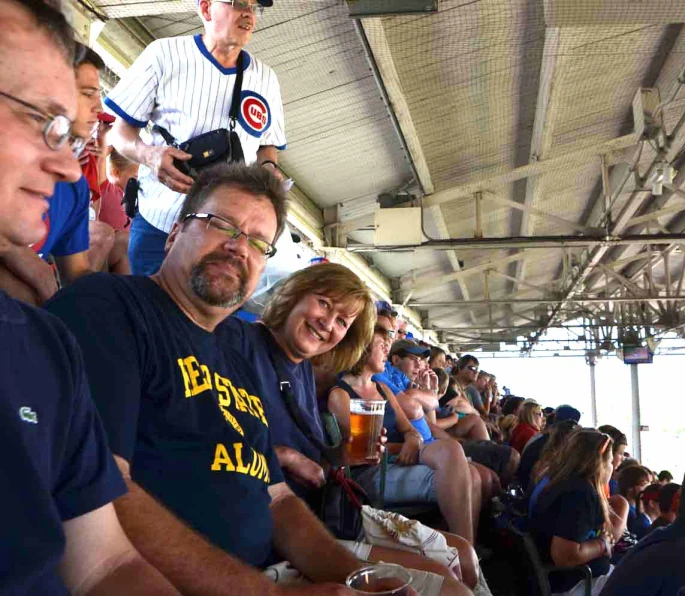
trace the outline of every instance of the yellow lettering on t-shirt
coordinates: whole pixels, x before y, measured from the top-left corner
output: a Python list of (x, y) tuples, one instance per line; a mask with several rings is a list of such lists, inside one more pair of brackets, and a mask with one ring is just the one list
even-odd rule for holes
[(256, 396), (252, 395), (248, 395), (247, 398), (251, 407), (250, 411), (254, 416), (258, 418), (268, 427), (268, 422), (265, 416), (262, 401)]
[(215, 451), (214, 459), (211, 468), (212, 471), (221, 471), (223, 466), (225, 466), (225, 471), (235, 471), (235, 467), (229, 456), (225, 446), (219, 442), (216, 446)]
[(238, 391), (229, 380), (229, 387), (233, 396), (235, 403), (237, 409), (242, 412), (247, 412), (247, 406), (245, 401)]
[(218, 393), (219, 403), (220, 407), (229, 407), (231, 403), (231, 399), (230, 394), (228, 387), (230, 381), (224, 377), (220, 376), (217, 372), (214, 375), (214, 381), (215, 387)]
[(183, 358), (178, 358), (177, 363), (181, 370), (183, 378), (185, 390), (185, 397), (188, 398), (192, 396), (191, 391), (189, 378), (186, 369)]
[(252, 465), (249, 473), (250, 475), (259, 479), (264, 479), (265, 482), (269, 483), (270, 479), (268, 467), (265, 456), (253, 450), (254, 455)]
[(244, 432), (237, 420), (229, 410), (228, 407), (230, 406), (231, 402), (230, 394), (227, 387), (230, 381), (216, 373), (214, 375), (214, 382), (218, 395), (219, 403), (219, 407), (226, 421), (242, 436), (244, 436)]
[[(198, 363), (197, 359), (193, 356), (189, 356), (183, 360), (188, 372), (191, 391), (191, 397), (210, 389), (211, 389), (211, 379), (209, 376), (207, 367)], [(201, 375), (204, 375), (201, 384), (197, 383)]]
[(233, 445), (235, 453), (235, 457), (237, 464), (236, 468), (236, 472), (244, 474), (248, 474), (250, 466), (243, 463), (242, 455), (243, 443), (234, 443)]
[(210, 389), (212, 388), (211, 374), (208, 367), (205, 365), (200, 365), (201, 370), (204, 380), (202, 387), (206, 387)]
[(244, 433), (234, 414), (231, 410), (247, 413), (258, 419), (266, 426), (268, 425), (263, 404), (259, 397), (249, 394), (246, 389), (234, 386), (231, 380), (211, 371), (207, 365), (202, 364), (193, 356), (176, 359), (181, 371), (184, 385), (184, 395), (187, 399), (215, 388), (219, 407), (226, 421), (238, 432), (244, 437)]
[[(245, 464), (243, 460), (243, 451), (244, 447), (243, 443), (235, 442), (228, 448), (224, 445), (220, 443), (216, 445), (213, 463), (211, 467), (212, 471), (221, 471), (238, 473), (251, 476), (259, 480), (263, 480), (266, 484), (270, 484), (270, 476), (266, 458), (264, 455), (251, 448), (252, 458), (251, 464), (249, 463)], [(229, 453), (231, 447), (233, 451), (233, 461)]]

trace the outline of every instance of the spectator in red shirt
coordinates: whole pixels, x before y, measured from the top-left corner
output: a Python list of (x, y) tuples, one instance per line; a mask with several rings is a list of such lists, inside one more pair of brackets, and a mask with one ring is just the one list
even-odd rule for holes
[(541, 430), (543, 415), (540, 405), (535, 402), (527, 402), (523, 404), (519, 413), (519, 422), (512, 432), (510, 440), (510, 446), (522, 453), (528, 441)]

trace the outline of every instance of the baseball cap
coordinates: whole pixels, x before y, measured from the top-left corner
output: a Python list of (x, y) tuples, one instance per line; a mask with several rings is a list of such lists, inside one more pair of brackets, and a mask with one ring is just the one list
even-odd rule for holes
[(375, 302), (376, 311), (377, 313), (383, 310), (390, 312), (393, 317), (398, 317), (398, 312), (388, 301), (379, 300)]
[(410, 354), (422, 357), (428, 357), (431, 349), (422, 347), (412, 340), (402, 339), (393, 343), (389, 352), (390, 357), (400, 351), (404, 351)]
[(572, 420), (578, 423), (581, 417), (581, 413), (576, 409), (569, 405), (562, 405), (556, 408), (554, 422), (557, 423), (567, 420)]

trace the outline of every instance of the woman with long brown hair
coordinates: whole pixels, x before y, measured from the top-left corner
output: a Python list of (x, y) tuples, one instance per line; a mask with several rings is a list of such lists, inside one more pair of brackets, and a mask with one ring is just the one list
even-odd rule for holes
[[(610, 563), (613, 541), (610, 507), (605, 489), (612, 472), (612, 440), (608, 435), (592, 430), (582, 430), (573, 434), (566, 443), (565, 453), (550, 464), (545, 478), (546, 482), (531, 510), (530, 524), (533, 535), (544, 559), (558, 566), (589, 565), (593, 576), (593, 595), (598, 594), (612, 568)], [(583, 586), (576, 575), (562, 572), (553, 574), (550, 579), (553, 593), (571, 596), (583, 594)]]

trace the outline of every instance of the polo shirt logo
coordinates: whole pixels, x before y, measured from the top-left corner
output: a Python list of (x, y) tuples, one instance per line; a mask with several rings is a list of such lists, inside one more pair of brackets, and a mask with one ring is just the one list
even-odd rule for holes
[(29, 407), (25, 406), (19, 409), (19, 415), (22, 421), (33, 424), (38, 424), (38, 420), (37, 413)]

